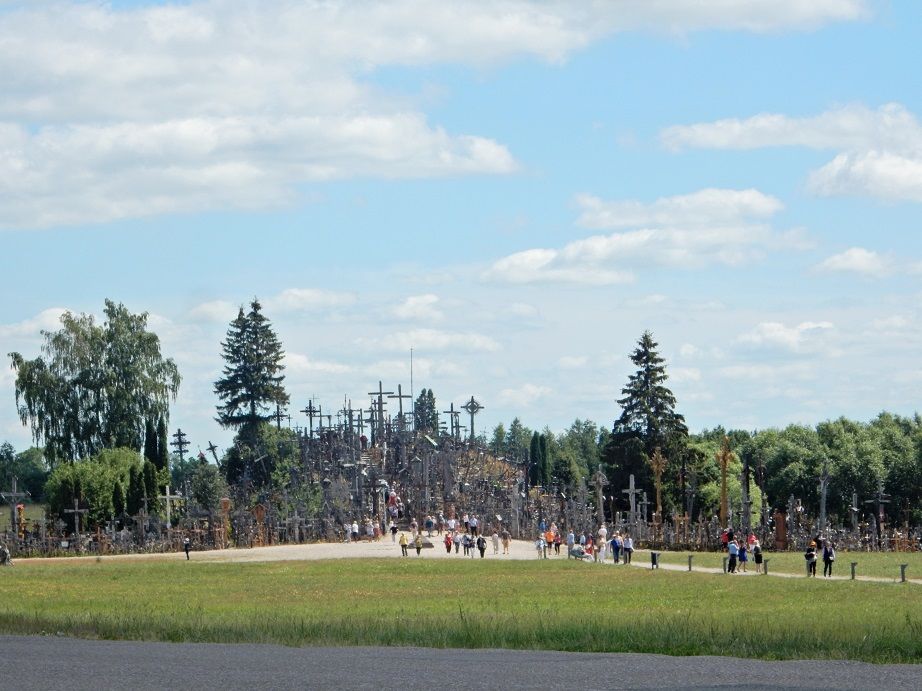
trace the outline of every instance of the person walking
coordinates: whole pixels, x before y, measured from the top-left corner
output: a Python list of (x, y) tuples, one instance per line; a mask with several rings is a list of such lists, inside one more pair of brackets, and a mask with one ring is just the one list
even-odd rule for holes
[(568, 556), (568, 559), (572, 557), (572, 552), (575, 545), (575, 536), (572, 528), (568, 533), (566, 540)]
[(452, 539), (453, 541), (455, 554), (458, 554), (460, 548), (462, 544), (462, 537), (460, 532), (455, 532)]
[(469, 533), (465, 533), (462, 539), (462, 546), (464, 550), (464, 556), (468, 556), (469, 553), (473, 546), (471, 537)]
[(816, 543), (812, 540), (804, 554), (807, 565), (807, 573), (808, 577), (815, 577), (816, 573), (816, 563), (817, 559), (816, 548)]
[(392, 536), (392, 543), (396, 541), (396, 537), (398, 530), (396, 523), (392, 520), (390, 520), (389, 525), (389, 530)]
[(553, 542), (554, 546), (555, 556), (559, 556), (560, 552), (560, 548), (562, 543), (562, 538), (560, 534), (559, 530), (554, 530), (554, 537)]
[(728, 555), (729, 557), (727, 569), (727, 573), (736, 573), (737, 559), (739, 551), (739, 547), (735, 538), (728, 541), (727, 546)]
[(615, 565), (619, 564), (622, 547), (622, 539), (620, 533), (616, 530), (610, 542), (611, 550), (613, 557), (613, 561)]
[(408, 540), (407, 536), (405, 532), (400, 532), (399, 540), (399, 544), (401, 548), (402, 556), (408, 556)]
[(498, 556), (499, 550), (500, 538), (498, 532), (494, 529), (492, 536), (493, 550), (493, 554)]
[(624, 564), (631, 564), (632, 556), (634, 549), (632, 536), (628, 533), (624, 537), (623, 541), (624, 559)]
[(191, 542), (189, 537), (185, 537), (183, 542), (183, 546), (185, 553), (187, 561), (191, 559), (190, 558)]
[(738, 548), (739, 558), (739, 570), (743, 573), (747, 573), (748, 553), (748, 545), (746, 541), (740, 540), (739, 549)]
[(511, 539), (511, 535), (508, 529), (504, 528), (501, 535), (503, 546), (503, 554), (508, 556)]
[(487, 540), (483, 535), (479, 535), (477, 539), (476, 544), (477, 548), (480, 553), (480, 558), (484, 558), (487, 545)]
[(763, 559), (762, 549), (759, 541), (757, 539), (753, 544), (752, 550), (753, 552), (754, 562), (756, 566), (756, 573), (761, 575), (762, 571)]
[(539, 535), (535, 542), (535, 546), (537, 553), (538, 559), (546, 558), (546, 544), (542, 534), (539, 533)]
[(443, 541), (447, 552), (450, 556), (452, 549), (453, 541), (450, 533), (446, 532), (445, 536)]
[(421, 556), (421, 551), (423, 544), (423, 540), (421, 532), (418, 532), (415, 539), (415, 545), (417, 556)]
[(830, 540), (826, 539), (823, 544), (824, 577), (832, 577), (832, 571), (833, 563), (835, 560), (835, 550)]

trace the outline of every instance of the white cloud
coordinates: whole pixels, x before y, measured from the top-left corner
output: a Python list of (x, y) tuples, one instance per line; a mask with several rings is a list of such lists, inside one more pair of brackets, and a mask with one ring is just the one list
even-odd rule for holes
[(806, 248), (810, 245), (799, 230), (779, 232), (758, 221), (780, 210), (780, 201), (754, 190), (737, 191), (708, 189), (694, 194), (660, 199), (648, 205), (635, 201), (603, 202), (593, 197), (581, 197), (580, 203), (586, 211), (580, 221), (594, 227), (620, 227), (628, 224), (659, 220), (678, 223), (683, 217), (683, 209), (688, 210), (688, 225), (681, 225), (639, 229), (594, 236), (571, 242), (560, 249), (538, 248), (521, 251), (497, 260), (484, 274), (484, 278), (513, 283), (564, 282), (592, 285), (609, 285), (634, 281), (634, 267), (659, 266), (679, 268), (700, 268), (714, 265), (737, 266), (760, 259), (769, 251)]
[(681, 357), (686, 358), (694, 358), (699, 356), (703, 353), (698, 347), (692, 344), (686, 343), (680, 347), (679, 353)]
[(851, 105), (832, 109), (813, 117), (795, 118), (780, 114), (761, 114), (745, 119), (726, 119), (713, 122), (668, 127), (660, 135), (665, 147), (675, 150), (687, 148), (748, 149), (768, 147), (791, 146), (840, 151), (833, 160), (811, 173), (808, 186), (814, 193), (822, 195), (846, 195), (861, 194), (886, 199), (922, 202), (922, 123), (901, 104), (891, 103), (874, 110), (864, 105)]
[(308, 288), (289, 288), (276, 295), (266, 299), (264, 305), (266, 309), (279, 312), (304, 311), (349, 306), (357, 300), (354, 295), (350, 293), (337, 292)]
[(722, 377), (733, 380), (766, 384), (774, 382), (784, 383), (790, 381), (799, 381), (816, 379), (816, 369), (814, 363), (795, 362), (776, 365), (760, 364), (737, 364), (718, 368), (717, 374)]
[(633, 200), (607, 202), (593, 196), (583, 195), (576, 199), (583, 212), (577, 223), (586, 227), (600, 229), (632, 228), (653, 226), (662, 227), (676, 226), (689, 227), (735, 224), (752, 217), (770, 217), (782, 209), (783, 205), (778, 199), (754, 189), (740, 190), (708, 188), (691, 194), (660, 198), (649, 204)]
[(822, 271), (831, 272), (842, 272), (855, 273), (870, 277), (882, 277), (892, 272), (892, 266), (890, 261), (876, 252), (856, 247), (830, 257), (821, 262), (816, 268)]
[(492, 352), (500, 350), (500, 345), (491, 337), (476, 333), (450, 332), (431, 329), (415, 329), (407, 331), (403, 331), (380, 337), (364, 337), (357, 339), (356, 343), (370, 350), (379, 350), (391, 352), (409, 352), (410, 348), (420, 351), (440, 351), (453, 350), (469, 352)]
[(549, 396), (554, 392), (549, 387), (527, 383), (519, 387), (502, 389), (498, 395), (499, 402), (503, 404), (524, 408), (533, 407), (539, 400)]
[(391, 313), (396, 317), (400, 319), (428, 321), (437, 321), (442, 319), (444, 315), (436, 306), (439, 302), (439, 297), (433, 294), (423, 294), (425, 295), (409, 296), (402, 303), (392, 308)]
[(285, 355), (285, 365), (288, 372), (294, 374), (346, 374), (354, 371), (351, 366), (339, 363), (314, 360), (305, 355), (297, 353), (287, 352)]
[(669, 371), (669, 380), (676, 383), (699, 382), (702, 377), (700, 369), (694, 368), (672, 367)]
[(220, 208), (257, 209), (291, 202), (302, 183), (360, 176), (395, 178), (508, 173), (516, 169), (515, 159), (502, 144), (477, 134), (450, 133), (430, 123), (407, 98), (373, 86), (374, 71), (383, 67), (454, 63), (488, 65), (523, 56), (556, 61), (608, 34), (634, 29), (680, 33), (704, 29), (763, 31), (809, 29), (829, 22), (857, 20), (868, 13), (863, 0), (754, 0), (743, 5), (725, 0), (694, 4), (684, 0), (543, 3), (530, 0), (465, 1), (329, 2), (195, 0), (185, 4), (118, 7), (96, 2), (14, 3), (4, 10), (0, 36), (0, 227), (42, 227)]
[(558, 366), (563, 369), (578, 369), (586, 366), (588, 362), (588, 356), (563, 356), (558, 359)]
[(820, 347), (821, 343), (818, 339), (823, 333), (834, 328), (832, 322), (824, 321), (822, 322), (804, 322), (792, 327), (779, 322), (764, 322), (759, 324), (751, 331), (738, 337), (738, 342), (757, 346), (778, 347), (796, 352), (802, 352), (808, 350), (815, 350)]
[(883, 331), (900, 331), (912, 325), (913, 321), (912, 319), (902, 315), (892, 315), (892, 316), (876, 319), (872, 323), (873, 329), (878, 332)]
[(222, 300), (215, 300), (199, 304), (189, 311), (189, 317), (194, 321), (227, 323), (234, 319), (240, 306), (228, 301)]
[(4, 325), (0, 325), (0, 338), (8, 339), (38, 337), (42, 330), (54, 331), (60, 328), (60, 317), (69, 310), (57, 307), (43, 310), (38, 315), (17, 323)]

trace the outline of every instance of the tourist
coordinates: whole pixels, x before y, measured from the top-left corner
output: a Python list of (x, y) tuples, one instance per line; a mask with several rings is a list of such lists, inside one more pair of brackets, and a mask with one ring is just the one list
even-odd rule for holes
[(742, 573), (747, 573), (748, 553), (749, 546), (746, 541), (740, 540), (739, 543), (738, 555), (739, 563), (739, 568)]
[(447, 520), (447, 529), (449, 532), (454, 533), (457, 525), (457, 521), (453, 516)]
[(835, 550), (830, 540), (825, 540), (823, 544), (824, 577), (832, 577), (832, 569), (835, 558)]
[(392, 537), (392, 542), (396, 542), (396, 537), (398, 530), (396, 523), (391, 519), (389, 523), (389, 529), (391, 533)]
[(599, 557), (598, 562), (603, 563), (606, 556), (606, 551), (608, 544), (608, 532), (605, 524), (603, 521), (597, 533), (597, 539), (596, 543)]
[(807, 573), (808, 577), (815, 577), (817, 556), (816, 551), (816, 545), (815, 541), (811, 541), (804, 555), (807, 565)]
[(432, 516), (427, 515), (425, 519), (425, 526), (427, 533), (427, 537), (431, 537), (431, 533), (434, 526), (434, 520)]
[(442, 535), (445, 527), (445, 520), (444, 515), (440, 513), (438, 518), (437, 525), (438, 535)]
[(475, 515), (471, 515), (469, 522), (471, 532), (472, 536), (477, 537), (478, 533), (479, 522)]
[(423, 541), (422, 536), (420, 531), (416, 536), (415, 541), (415, 545), (417, 556), (421, 556), (421, 550), (423, 545)]
[(183, 542), (183, 546), (185, 553), (187, 561), (190, 559), (191, 542), (189, 537), (185, 537)]
[(453, 536), (453, 541), (455, 554), (459, 553), (460, 546), (462, 545), (462, 537), (460, 532), (455, 532)]
[(464, 556), (468, 556), (470, 551), (473, 546), (473, 542), (471, 537), (469, 533), (465, 533), (462, 539), (462, 544), (464, 551)]
[(494, 555), (499, 555), (499, 546), (500, 540), (498, 532), (494, 529), (492, 536), (493, 550)]
[(446, 550), (449, 555), (451, 554), (453, 542), (451, 534), (446, 532), (444, 539), (444, 543)]
[(619, 562), (622, 544), (619, 531), (615, 531), (610, 542), (610, 550), (613, 557), (613, 561), (616, 566)]
[(477, 539), (476, 544), (477, 548), (480, 553), (480, 557), (484, 558), (487, 545), (486, 539), (483, 535), (479, 535)]
[(727, 568), (727, 573), (736, 573), (737, 559), (739, 551), (739, 547), (735, 539), (728, 539), (727, 548), (729, 558)]
[(549, 550), (553, 546), (554, 540), (554, 534), (550, 527), (544, 534), (546, 546)]
[(585, 548), (585, 547), (587, 543), (587, 539), (584, 531), (581, 531), (580, 537), (579, 538), (579, 542), (580, 546)]
[(560, 548), (562, 543), (562, 539), (559, 530), (554, 529), (554, 544), (555, 556), (559, 556), (560, 552)]
[(466, 532), (470, 531), (469, 530), (469, 524), (470, 520), (467, 512), (465, 512), (462, 517), (462, 522), (464, 526)]
[(575, 536), (572, 528), (568, 533), (566, 541), (568, 554), (568, 559), (572, 557), (572, 552), (574, 548), (575, 544)]
[(504, 528), (501, 535), (503, 546), (503, 554), (508, 556), (511, 539), (511, 535), (508, 530), (509, 529)]
[(535, 542), (535, 546), (537, 553), (538, 559), (546, 558), (546, 544), (543, 535), (543, 533), (539, 533), (539, 535)]
[(755, 540), (752, 549), (754, 558), (754, 562), (756, 566), (756, 573), (761, 575), (762, 571), (763, 558), (762, 549), (759, 541)]
[(726, 552), (728, 551), (729, 535), (729, 531), (725, 528), (720, 535), (720, 539), (722, 551)]
[(634, 549), (633, 540), (630, 534), (626, 533), (623, 539), (624, 561), (625, 564), (631, 564), (632, 556)]
[(402, 554), (404, 557), (408, 556), (408, 549), (407, 551), (408, 544), (408, 540), (406, 532), (400, 531), (399, 543), (401, 548)]

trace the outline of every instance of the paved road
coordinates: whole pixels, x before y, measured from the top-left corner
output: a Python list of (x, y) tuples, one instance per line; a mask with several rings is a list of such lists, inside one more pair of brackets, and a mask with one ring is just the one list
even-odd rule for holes
[(81, 640), (58, 637), (0, 637), (0, 689), (77, 691), (114, 688), (131, 689), (271, 689), (332, 688), (369, 689), (554, 689), (662, 688), (765, 689), (919, 689), (922, 684), (922, 666), (901, 665), (877, 666), (852, 662), (768, 662), (712, 657), (678, 658), (657, 655), (560, 653), (556, 652), (481, 650), (439, 650), (415, 648), (288, 648), (271, 645), (184, 644)]

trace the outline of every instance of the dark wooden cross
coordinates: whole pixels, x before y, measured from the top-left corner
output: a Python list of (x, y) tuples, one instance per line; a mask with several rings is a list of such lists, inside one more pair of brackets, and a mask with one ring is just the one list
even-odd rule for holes
[(209, 440), (209, 445), (206, 449), (211, 453), (215, 460), (216, 464), (220, 464), (216, 452), (218, 447)]
[(459, 423), (460, 411), (456, 411), (454, 407), (454, 403), (452, 402), (449, 410), (443, 411), (442, 412), (449, 415), (449, 419), (450, 435), (456, 439), (460, 437), (460, 427)]
[(401, 432), (406, 430), (405, 419), (403, 411), (402, 400), (405, 399), (412, 399), (412, 396), (407, 394), (402, 394), (402, 386), (398, 384), (398, 393), (388, 395), (388, 398), (397, 399), (399, 408), (398, 417), (398, 425)]
[(79, 509), (79, 500), (76, 498), (74, 498), (74, 509), (65, 509), (63, 513), (69, 513), (74, 514), (75, 519), (75, 523), (76, 535), (79, 539), (80, 531), (80, 515), (88, 513), (89, 509)]
[(10, 506), (10, 513), (11, 517), (10, 522), (14, 534), (18, 535), (18, 517), (16, 513), (16, 506), (19, 500), (29, 496), (29, 492), (22, 492), (18, 491), (18, 476), (13, 476), (11, 480), (11, 491), (0, 493), (0, 497), (9, 502)]
[(175, 441), (170, 442), (170, 446), (174, 447), (181, 461), (184, 460), (185, 453), (190, 444), (187, 440), (187, 435), (179, 427), (176, 433), (172, 436)]
[(280, 430), (281, 426), (281, 421), (287, 417), (283, 410), (281, 409), (280, 404), (277, 403), (276, 412), (270, 417), (276, 420), (277, 425), (277, 429)]
[(637, 513), (636, 506), (637, 496), (641, 494), (643, 491), (635, 487), (635, 478), (632, 473), (629, 477), (629, 488), (621, 491), (623, 493), (628, 495), (630, 510), (630, 521), (632, 525), (635, 522), (637, 517)]
[(314, 415), (320, 411), (314, 407), (312, 399), (311, 399), (306, 407), (298, 412), (304, 413), (308, 417), (309, 423), (309, 437), (312, 437), (313, 433), (313, 425)]
[(470, 439), (472, 443), (475, 438), (474, 419), (475, 415), (485, 408), (482, 404), (481, 404), (473, 397), (461, 407), (468, 412), (470, 417)]
[(377, 396), (377, 411), (378, 419), (376, 423), (376, 438), (380, 436), (384, 431), (384, 397), (389, 396), (395, 392), (391, 391), (384, 391), (383, 386), (381, 381), (379, 381), (379, 387), (378, 391), (369, 392), (368, 395), (373, 396)]

